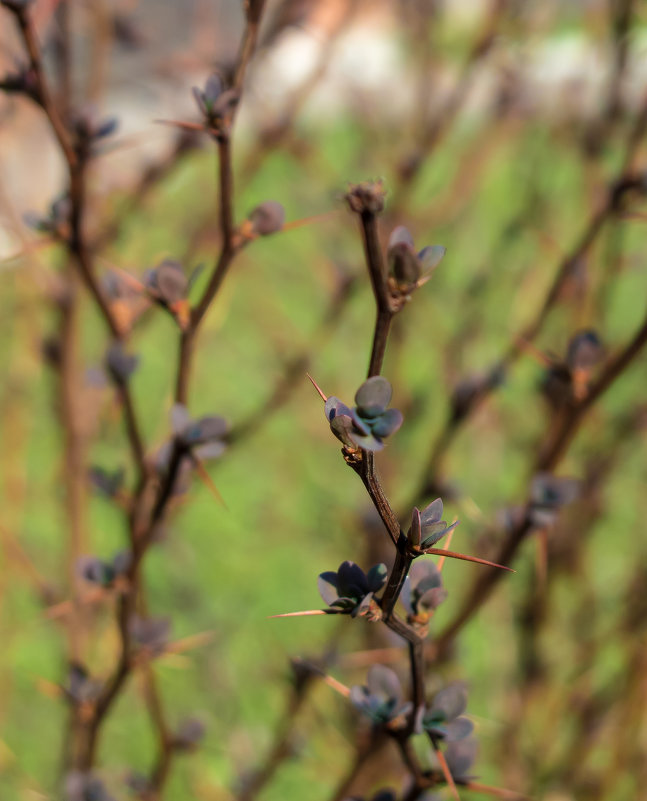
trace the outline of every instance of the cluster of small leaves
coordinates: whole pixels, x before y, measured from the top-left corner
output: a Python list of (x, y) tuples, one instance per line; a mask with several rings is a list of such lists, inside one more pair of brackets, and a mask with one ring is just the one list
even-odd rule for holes
[(421, 625), (425, 625), (435, 610), (448, 596), (443, 584), (441, 572), (433, 562), (429, 561), (417, 560), (412, 566), (401, 590), (400, 599), (407, 613), (407, 622)]
[(230, 127), (234, 112), (239, 100), (239, 93), (234, 88), (226, 89), (220, 75), (213, 73), (207, 80), (203, 89), (193, 87), (193, 95), (204, 119), (205, 127), (216, 137), (224, 135)]
[(354, 706), (367, 716), (376, 725), (384, 725), (395, 730), (404, 727), (413, 707), (412, 702), (403, 702), (403, 690), (397, 674), (392, 670), (381, 665), (373, 665), (367, 673), (367, 685), (354, 685), (350, 690), (350, 699)]
[(533, 477), (530, 487), (530, 496), (528, 510), (529, 519), (533, 526), (543, 528), (553, 525), (560, 509), (576, 500), (580, 492), (581, 484), (577, 479), (555, 476), (549, 473), (538, 473)]
[(440, 262), (446, 253), (446, 248), (439, 245), (428, 246), (416, 252), (413, 238), (408, 230), (403, 226), (398, 226), (391, 233), (388, 245), (387, 256), (391, 281), (391, 288), (401, 294), (407, 295), (414, 289), (429, 278), (431, 273)]
[(412, 521), (408, 536), (409, 541), (412, 546), (422, 552), (434, 546), (457, 525), (459, 520), (449, 525), (441, 519), (443, 512), (443, 501), (438, 497), (421, 512), (416, 506), (412, 512)]
[(423, 728), (427, 731), (434, 741), (455, 742), (467, 738), (473, 731), (472, 721), (463, 715), (467, 705), (467, 691), (463, 683), (455, 682), (436, 693), (432, 703), (425, 711), (422, 722)]
[(372, 452), (381, 450), (384, 446), (383, 439), (396, 432), (402, 424), (403, 420), (402, 414), (396, 409), (386, 409), (392, 397), (392, 389), (390, 383), (382, 376), (375, 376), (362, 383), (355, 396), (356, 406), (351, 409), (333, 395), (325, 401), (325, 414), (334, 435), (347, 447), (353, 449), (359, 448)]
[(357, 565), (350, 561), (345, 561), (339, 567), (337, 572), (327, 571), (320, 574), (318, 580), (318, 587), (322, 598), (329, 607), (342, 613), (349, 614), (353, 617), (366, 616), (374, 621), (380, 618), (381, 612), (373, 596), (383, 588), (388, 572), (386, 565), (382, 563), (375, 565), (366, 573)]
[(132, 557), (130, 551), (125, 550), (118, 553), (109, 561), (102, 560), (97, 557), (91, 556), (82, 557), (77, 564), (77, 571), (80, 577), (89, 583), (97, 585), (105, 588), (113, 587), (118, 579), (126, 574), (130, 566)]

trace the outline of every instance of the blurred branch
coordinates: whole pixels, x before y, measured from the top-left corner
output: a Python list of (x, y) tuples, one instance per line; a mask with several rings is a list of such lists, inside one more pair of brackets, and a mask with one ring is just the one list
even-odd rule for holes
[[(573, 402), (557, 429), (548, 438), (540, 449), (535, 461), (533, 472), (554, 470), (561, 460), (591, 408), (633, 362), (647, 343), (647, 316), (632, 339), (622, 351), (609, 361), (597, 380), (592, 384), (584, 398), (578, 402)], [(479, 575), (458, 612), (438, 637), (436, 644), (440, 653), (446, 649), (461, 629), (475, 614), (497, 585), (502, 575), (499, 571), (488, 570)], [(509, 565), (532, 527), (528, 502), (518, 523), (511, 528), (500, 547), (495, 558), (499, 564)]]
[(643, 192), (642, 177), (636, 172), (635, 163), (636, 156), (647, 127), (647, 96), (645, 96), (639, 113), (629, 134), (621, 164), (615, 178), (610, 181), (606, 189), (604, 202), (592, 213), (574, 247), (562, 260), (540, 308), (534, 318), (513, 340), (489, 374), (473, 391), (459, 409), (452, 408), (444, 426), (433, 445), (424, 473), (425, 479), (420, 495), (425, 496), (434, 492), (437, 485), (442, 462), (460, 429), (475, 413), (501, 382), (497, 377), (505, 375), (523, 352), (522, 343), (532, 344), (540, 334), (549, 315), (559, 300), (565, 286), (581, 260), (591, 249), (607, 222), (621, 211), (625, 197), (632, 192)]

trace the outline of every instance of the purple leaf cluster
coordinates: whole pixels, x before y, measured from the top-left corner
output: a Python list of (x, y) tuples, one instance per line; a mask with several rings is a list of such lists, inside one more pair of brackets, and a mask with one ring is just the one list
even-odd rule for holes
[(402, 424), (403, 416), (398, 409), (386, 409), (392, 397), (392, 387), (386, 379), (380, 376), (375, 376), (362, 383), (355, 396), (356, 406), (352, 409), (332, 395), (325, 401), (325, 414), (333, 433), (346, 446), (353, 449), (359, 448), (371, 452), (380, 451), (384, 446), (383, 439), (396, 432)]

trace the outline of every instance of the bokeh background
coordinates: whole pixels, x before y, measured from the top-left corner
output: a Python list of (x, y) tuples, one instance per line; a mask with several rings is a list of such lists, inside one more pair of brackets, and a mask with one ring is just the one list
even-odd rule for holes
[[(647, 91), (647, 7), (631, 0), (271, 2), (248, 78), (234, 140), (237, 220), (265, 199), (282, 202), (291, 228), (255, 242), (240, 255), (204, 324), (195, 367), (190, 412), (223, 415), (241, 435), (209, 470), (227, 505), (224, 509), (198, 480), (177, 504), (145, 563), (151, 613), (171, 619), (173, 641), (201, 634), (178, 653), (161, 655), (154, 666), (171, 721), (197, 715), (207, 730), (198, 750), (174, 763), (165, 799), (235, 799), (274, 746), (295, 690), (289, 659), (332, 654), (329, 671), (346, 684), (362, 683), (373, 649), (400, 646), (365, 622), (328, 618), (267, 619), (271, 614), (318, 607), (317, 574), (351, 558), (364, 567), (390, 557), (384, 532), (374, 524), (363, 487), (342, 460), (305, 373), (309, 369), (325, 392), (349, 401), (367, 371), (374, 312), (357, 223), (341, 200), (349, 182), (382, 178), (388, 196), (381, 234), (405, 223), (418, 243), (447, 246), (444, 262), (396, 321), (384, 368), (406, 422), (376, 461), (388, 493), (398, 510), (428, 487), (430, 454), (445, 428), (454, 387), (488, 373), (537, 313), (560, 265), (574, 250), (617, 175)], [(647, 650), (645, 646), (645, 359), (643, 354), (592, 409), (556, 473), (584, 480), (584, 492), (543, 536), (527, 538), (511, 574), (459, 635), (449, 661), (429, 669), (430, 688), (456, 678), (466, 681), (481, 751), (475, 770), (482, 781), (549, 801), (639, 799), (647, 787)], [(19, 96), (0, 95), (0, 407), (2, 500), (0, 606), (0, 797), (10, 799), (58, 799), (67, 710), (61, 692), (67, 657), (65, 601), (74, 583), (64, 493), (63, 444), (57, 371), (50, 357), (59, 326), (56, 279), (65, 261), (60, 249), (24, 224), (27, 211), (43, 215), (64, 184), (64, 170), (40, 109)], [(155, 120), (197, 120), (190, 88), (233, 61), (244, 22), (239, 2), (102, 2), (70, 2), (74, 68), (67, 103), (94, 105), (121, 125), (92, 162), (88, 226), (93, 235), (110, 228), (94, 260), (102, 275), (119, 269), (138, 276), (165, 258), (210, 266), (218, 250), (216, 164), (211, 142), (195, 138), (177, 155), (178, 131)], [(616, 213), (578, 257), (546, 323), (498, 387), (459, 430), (432, 475), (450, 516), (462, 519), (452, 547), (484, 557), (497, 551), (508, 509), (526, 498), (532, 467), (553, 415), (543, 392), (548, 361), (561, 361), (574, 333), (595, 328), (608, 355), (624, 347), (643, 320), (647, 292), (645, 206), (638, 195)], [(353, 762), (358, 717), (328, 686), (314, 682), (288, 727), (286, 757), (256, 795), (265, 800), (331, 798)], [(78, 410), (85, 465), (130, 471), (118, 405), (102, 370), (107, 343), (101, 322), (86, 296), (80, 307)], [(178, 326), (155, 309), (143, 316), (131, 342), (141, 361), (131, 386), (151, 454), (168, 436)], [(155, 747), (141, 682), (135, 674), (110, 716), (101, 745), (100, 773), (115, 799), (128, 798), (127, 775), (149, 770)], [(87, 482), (83, 505), (83, 553), (108, 558), (127, 543), (122, 509)], [(93, 675), (106, 676), (118, 646), (111, 599), (89, 608), (85, 660)], [(448, 561), (443, 572), (449, 597), (432, 622), (432, 634), (452, 618), (481, 567)], [(48, 68), (56, 76), (61, 4), (36, 0), (34, 10)], [(358, 792), (403, 783), (397, 755), (386, 751), (358, 777)], [(13, 70), (22, 53), (7, 12), (0, 8), (0, 73)], [(641, 139), (634, 164), (646, 167)]]

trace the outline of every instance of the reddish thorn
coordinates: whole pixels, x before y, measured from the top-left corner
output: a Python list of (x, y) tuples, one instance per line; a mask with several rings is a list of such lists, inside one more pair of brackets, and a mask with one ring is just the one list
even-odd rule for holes
[(476, 563), (479, 564), (504, 570), (513, 573), (517, 571), (509, 567), (492, 562), (491, 561), (467, 555), (438, 548), (428, 548), (422, 552), (426, 554), (438, 555)]
[(309, 373), (306, 373), (307, 378), (308, 378), (324, 402), (326, 402), (328, 398), (327, 397)]

